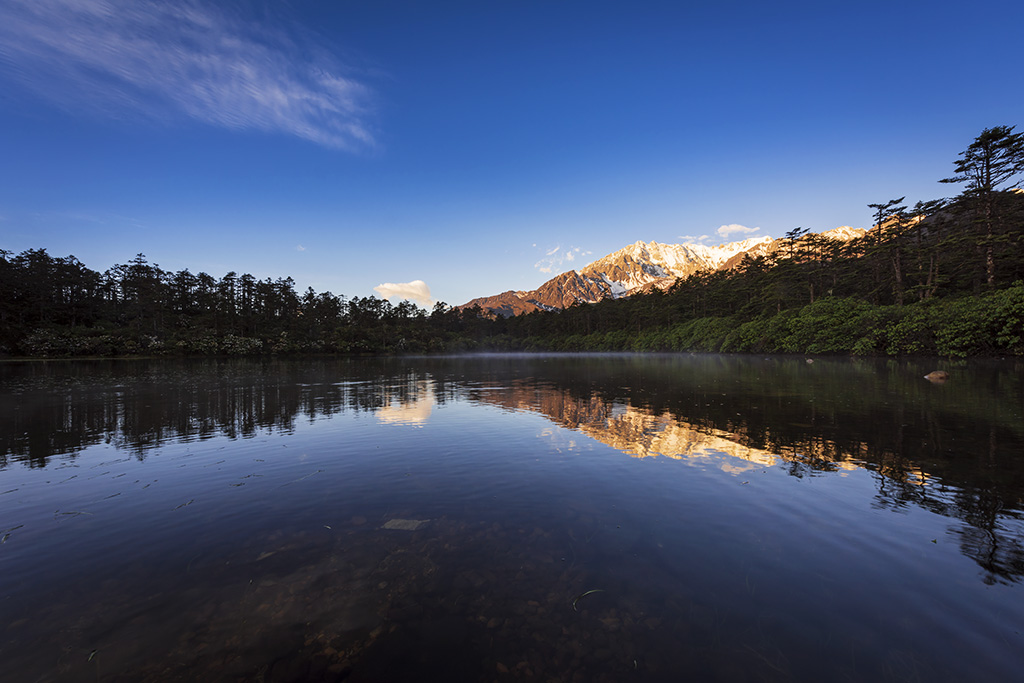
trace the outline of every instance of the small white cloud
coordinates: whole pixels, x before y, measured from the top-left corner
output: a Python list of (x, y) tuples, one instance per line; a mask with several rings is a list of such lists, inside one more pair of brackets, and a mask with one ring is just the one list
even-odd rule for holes
[(708, 240), (710, 236), (706, 234), (698, 236), (689, 235), (683, 236), (678, 236), (678, 239), (682, 240), (686, 243), (700, 243)]
[(543, 273), (561, 272), (564, 264), (574, 262), (578, 256), (587, 256), (593, 252), (588, 251), (584, 251), (580, 248), (571, 246), (565, 249), (558, 245), (544, 252), (544, 256), (533, 266)]
[(416, 280), (406, 283), (382, 283), (373, 289), (386, 299), (397, 298), (405, 300), (412, 300), (426, 307), (432, 306), (435, 302), (431, 295), (430, 287), (423, 280)]
[(302, 251), (306, 251), (306, 248), (302, 245), (300, 244), (296, 246), (296, 250), (302, 252)]
[(733, 234), (748, 234), (756, 232), (760, 230), (760, 227), (751, 228), (737, 224), (721, 225), (716, 231), (719, 236), (723, 238), (726, 238)]

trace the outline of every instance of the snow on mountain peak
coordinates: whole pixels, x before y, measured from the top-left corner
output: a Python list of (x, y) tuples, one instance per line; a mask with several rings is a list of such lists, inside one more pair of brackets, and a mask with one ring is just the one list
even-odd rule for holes
[(832, 239), (847, 241), (863, 236), (867, 231), (862, 228), (854, 228), (850, 226), (841, 226), (834, 229), (821, 233), (821, 236)]
[(587, 266), (581, 272), (587, 274), (599, 272), (608, 275), (606, 267), (616, 264), (624, 266), (623, 260), (647, 264), (645, 270), (651, 275), (658, 277), (684, 277), (701, 269), (718, 269), (730, 259), (760, 244), (770, 242), (772, 238), (766, 236), (712, 246), (694, 243), (668, 244), (638, 241)]
[[(696, 272), (719, 270), (730, 266), (730, 261), (745, 253), (764, 253), (776, 241), (767, 235), (713, 246), (694, 243), (672, 244), (638, 241), (599, 259), (578, 270), (572, 270), (554, 277), (536, 290), (511, 292), (473, 300), (464, 306), (479, 305), (499, 315), (515, 315), (532, 310), (562, 308), (576, 302), (594, 302), (604, 298), (622, 298), (653, 287), (667, 289), (678, 278), (685, 278)], [(844, 226), (821, 234), (832, 239), (849, 240), (864, 234), (864, 230)]]

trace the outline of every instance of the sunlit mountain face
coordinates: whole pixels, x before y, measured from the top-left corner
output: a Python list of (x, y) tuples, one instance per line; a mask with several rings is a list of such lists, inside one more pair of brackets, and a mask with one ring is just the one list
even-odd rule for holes
[[(466, 308), (476, 306), (495, 315), (508, 316), (539, 310), (562, 309), (578, 303), (593, 303), (606, 298), (619, 298), (654, 289), (668, 289), (679, 278), (684, 278), (701, 271), (714, 271), (733, 268), (746, 256), (755, 257), (767, 255), (784, 248), (786, 241), (764, 236), (714, 246), (693, 243), (671, 244), (638, 241), (592, 262), (582, 268), (561, 273), (534, 290), (524, 291), (509, 291), (496, 295), (477, 298), (459, 307)], [(820, 234), (819, 238), (845, 242), (865, 235), (865, 230), (843, 226)]]

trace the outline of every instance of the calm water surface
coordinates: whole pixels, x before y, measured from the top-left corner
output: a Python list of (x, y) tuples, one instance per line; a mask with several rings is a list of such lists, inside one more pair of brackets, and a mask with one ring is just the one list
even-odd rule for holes
[(386, 360), (49, 362), (0, 364), (0, 670), (5, 681), (822, 681), (1015, 680), (1024, 666), (1024, 391), (1021, 364), (1011, 361), (957, 365), (942, 386), (922, 379), (935, 363), (700, 356), (512, 356)]

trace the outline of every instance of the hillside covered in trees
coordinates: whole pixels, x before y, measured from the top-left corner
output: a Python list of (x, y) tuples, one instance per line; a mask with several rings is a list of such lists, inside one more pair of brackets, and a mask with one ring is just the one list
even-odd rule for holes
[(905, 205), (902, 197), (870, 205), (876, 224), (863, 237), (845, 242), (825, 238), (800, 227), (788, 232), (780, 250), (743, 261), (734, 269), (693, 274), (667, 290), (496, 320), (476, 309), (457, 310), (439, 302), (430, 313), (410, 303), (296, 290), (292, 277), (261, 280), (231, 272), (218, 279), (206, 273), (167, 272), (141, 255), (100, 274), (71, 256), (55, 258), (41, 248), (16, 254), (0, 249), (0, 353), (13, 356), (180, 355), (299, 353), (426, 353), (483, 350), (782, 352), (794, 353), (925, 354), (959, 357), (978, 355), (1024, 355), (1024, 192), (1012, 186), (1024, 173), (1024, 135), (1007, 126), (983, 131), (954, 162), (955, 175), (942, 181), (964, 187), (957, 197)]

